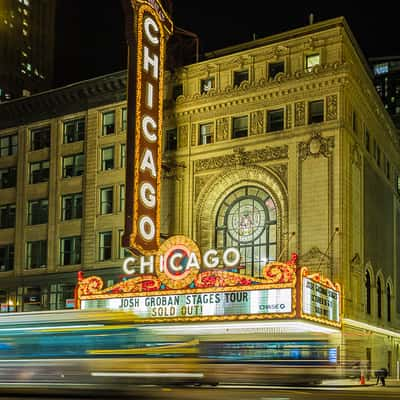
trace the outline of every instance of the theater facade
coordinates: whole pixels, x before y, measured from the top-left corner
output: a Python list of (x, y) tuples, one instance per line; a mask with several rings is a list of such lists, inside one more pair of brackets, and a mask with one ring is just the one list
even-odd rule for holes
[[(98, 306), (129, 309), (151, 322), (198, 330), (209, 325), (263, 337), (285, 333), (339, 335), (342, 355), (350, 359), (369, 360), (372, 368), (387, 366), (395, 377), (400, 353), (399, 251), (400, 221), (400, 150), (398, 133), (375, 90), (367, 63), (345, 19), (335, 18), (213, 52), (200, 61), (165, 73), (163, 81), (163, 130), (156, 138), (161, 140), (162, 154), (158, 196), (156, 178), (143, 188), (143, 215), (157, 203), (161, 209), (152, 215), (157, 250), (149, 250), (142, 261), (139, 254), (127, 252), (123, 239), (127, 204), (126, 171), (128, 160), (128, 137), (127, 70), (36, 95), (0, 104), (0, 299), (2, 312), (68, 308), (76, 304), (83, 309)], [(141, 218), (144, 237), (153, 238), (151, 221)], [(150, 140), (155, 137), (154, 123), (145, 119)], [(151, 174), (157, 161), (147, 157), (145, 165)], [(150, 21), (146, 24), (152, 37), (157, 30)], [(130, 245), (137, 238), (129, 236)]]

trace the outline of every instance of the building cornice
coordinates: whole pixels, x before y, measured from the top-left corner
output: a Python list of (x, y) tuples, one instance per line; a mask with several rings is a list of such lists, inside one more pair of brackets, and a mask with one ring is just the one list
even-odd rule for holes
[(0, 129), (6, 129), (11, 127), (20, 126), (32, 123), (36, 121), (44, 120), (86, 110), (103, 105), (126, 100), (127, 82), (127, 71), (123, 70), (118, 72), (79, 82), (59, 88), (20, 98), (6, 102), (0, 104)]

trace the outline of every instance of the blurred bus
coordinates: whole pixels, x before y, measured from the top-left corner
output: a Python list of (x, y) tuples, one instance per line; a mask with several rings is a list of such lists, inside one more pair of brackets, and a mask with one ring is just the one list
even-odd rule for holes
[(28, 387), (33, 384), (45, 387), (53, 386), (62, 387), (84, 387), (84, 385), (109, 385), (134, 384), (192, 383), (199, 381), (203, 377), (198, 367), (198, 341), (182, 335), (175, 337), (153, 332), (150, 326), (142, 325), (132, 313), (113, 311), (68, 310), (19, 313), (10, 313), (6, 315), (0, 315), (0, 388), (11, 387)]

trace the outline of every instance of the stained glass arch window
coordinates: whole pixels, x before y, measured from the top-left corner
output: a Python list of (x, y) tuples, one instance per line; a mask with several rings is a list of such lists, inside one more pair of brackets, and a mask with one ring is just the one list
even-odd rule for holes
[(246, 186), (235, 190), (228, 195), (224, 200), (218, 210), (216, 220), (215, 241), (215, 245), (218, 250), (222, 250), (231, 247), (239, 249), (241, 256), (241, 273), (256, 277), (262, 276), (262, 270), (266, 263), (276, 260), (277, 238), (277, 210), (276, 205), (269, 193), (259, 187), (253, 186)]

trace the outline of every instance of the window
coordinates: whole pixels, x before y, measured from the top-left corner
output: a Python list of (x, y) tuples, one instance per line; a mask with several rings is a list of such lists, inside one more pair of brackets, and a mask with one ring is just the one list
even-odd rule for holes
[(113, 213), (113, 188), (111, 187), (107, 187), (105, 188), (101, 188), (100, 191), (100, 213), (101, 215)]
[(399, 194), (400, 196), (400, 176), (397, 176), (396, 181), (396, 188), (397, 194)]
[(109, 260), (111, 259), (112, 249), (112, 234), (111, 230), (106, 232), (100, 232), (99, 235), (99, 260), (102, 261)]
[(390, 180), (390, 162), (386, 157), (385, 166), (385, 172), (386, 178)]
[(173, 86), (173, 92), (172, 94), (174, 102), (179, 96), (183, 95), (183, 86), (182, 84), (178, 84)]
[(63, 157), (63, 178), (73, 177), (76, 176), (80, 176), (83, 174), (84, 168), (84, 154), (82, 153), (78, 153), (80, 154), (76, 154), (68, 156)]
[(271, 110), (267, 111), (267, 132), (279, 131), (284, 129), (284, 110), (283, 108), (281, 109)]
[(177, 150), (177, 129), (175, 128), (166, 131), (166, 151), (172, 151)]
[(370, 152), (370, 134), (367, 128), (365, 131), (365, 146), (367, 151)]
[(30, 163), (30, 184), (34, 184), (42, 182), (48, 182), (49, 178), (49, 161), (42, 161), (38, 162)]
[(323, 100), (316, 100), (318, 101), (313, 101), (309, 102), (309, 106), (308, 110), (309, 112), (308, 119), (308, 123), (311, 124), (316, 123), (323, 122), (324, 118), (324, 104)]
[(208, 77), (210, 78), (203, 79), (201, 80), (200, 85), (200, 93), (202, 94), (207, 93), (211, 90), (215, 88), (215, 78), (213, 77)]
[(127, 129), (127, 108), (122, 108), (121, 113), (121, 130), (124, 131)]
[(31, 149), (32, 151), (50, 147), (50, 127), (44, 127), (40, 128), (31, 130)]
[(276, 75), (280, 73), (284, 73), (284, 62), (277, 62), (273, 63), (269, 63), (268, 66), (268, 77), (272, 79), (274, 79)]
[(125, 144), (121, 144), (120, 147), (120, 166), (121, 168), (125, 168), (126, 164), (126, 146)]
[(101, 168), (103, 171), (113, 169), (114, 167), (114, 147), (112, 146), (110, 147), (102, 148), (101, 151), (101, 161), (102, 163)]
[(122, 243), (122, 239), (124, 231), (123, 230), (119, 230), (119, 258), (122, 259), (126, 258), (131, 256), (131, 253), (123, 247)]
[(61, 218), (64, 222), (64, 220), (69, 220), (73, 219), (82, 218), (83, 201), (83, 197), (82, 193), (72, 193), (74, 194), (62, 195), (62, 205)]
[(26, 269), (44, 268), (48, 267), (47, 266), (47, 240), (38, 240), (36, 241), (31, 241), (27, 242), (27, 254)]
[(239, 249), (241, 256), (241, 266), (245, 268), (240, 273), (256, 277), (262, 276), (262, 270), (266, 263), (270, 261), (276, 260), (277, 232), (277, 213), (275, 203), (269, 194), (265, 191), (257, 187), (247, 186), (238, 189), (228, 194), (217, 213), (215, 233), (216, 241), (215, 245), (217, 249), (224, 249), (230, 247), (234, 247)]
[(76, 236), (72, 237), (60, 238), (60, 265), (72, 265), (81, 263), (81, 236)]
[(248, 70), (244, 70), (242, 71), (234, 71), (233, 82), (233, 86), (235, 87), (239, 87), (242, 82), (250, 80), (249, 79), (249, 75)]
[(125, 210), (125, 185), (123, 184), (121, 184), (119, 188), (119, 211), (122, 212)]
[(7, 244), (5, 245), (0, 245), (0, 272), (3, 272), (13, 270), (14, 266), (14, 244)]
[(376, 145), (376, 161), (378, 166), (381, 166), (381, 151), (379, 145)]
[[(387, 314), (387, 321), (390, 322), (391, 320), (391, 291), (390, 286), (391, 285), (387, 284), (386, 296)], [(1, 260), (0, 262), (1, 264)]]
[(352, 116), (352, 126), (353, 132), (357, 133), (357, 128), (358, 124), (357, 119), (357, 115), (355, 111), (353, 111)]
[(237, 117), (233, 118), (232, 123), (232, 139), (237, 138), (246, 137), (248, 134), (248, 118), (247, 116), (243, 116), (241, 117)]
[(18, 140), (17, 134), (12, 134), (14, 135), (9, 135), (0, 137), (0, 157), (15, 155), (17, 152), (17, 138)]
[(10, 228), (14, 228), (15, 227), (16, 215), (16, 205), (14, 204), (8, 204), (4, 205), (0, 205), (0, 229)]
[(63, 143), (68, 143), (85, 140), (84, 139), (85, 133), (85, 121), (83, 118), (79, 119), (64, 122), (64, 132)]
[(200, 124), (199, 127), (199, 145), (213, 143), (214, 133), (214, 123), (206, 123), (204, 124)]
[(48, 222), (48, 200), (46, 199), (42, 199), (40, 200), (32, 200), (28, 202), (28, 225), (30, 225), (43, 224)]
[(102, 114), (102, 136), (112, 134), (115, 132), (115, 111), (110, 111)]
[(378, 318), (381, 318), (382, 316), (382, 290), (381, 281), (379, 277), (377, 280), (377, 289), (376, 287), (377, 293), (377, 314)]
[(367, 314), (371, 314), (371, 280), (369, 271), (366, 271), (365, 278), (366, 299), (366, 312)]
[(307, 71), (311, 71), (315, 65), (319, 65), (320, 63), (320, 55), (317, 53), (312, 54), (306, 55), (305, 60), (305, 70)]
[(16, 167), (10, 167), (6, 168), (1, 168), (0, 171), (0, 189), (15, 187), (16, 185), (17, 170)]

